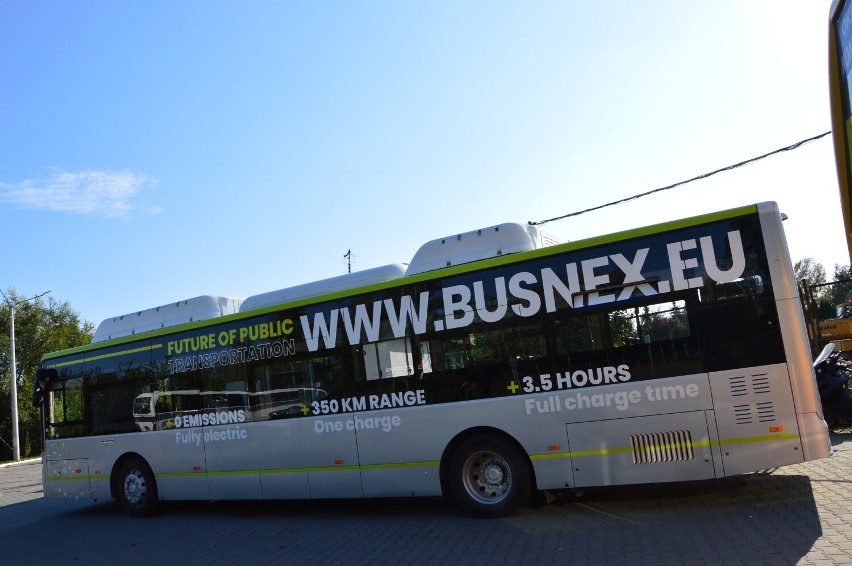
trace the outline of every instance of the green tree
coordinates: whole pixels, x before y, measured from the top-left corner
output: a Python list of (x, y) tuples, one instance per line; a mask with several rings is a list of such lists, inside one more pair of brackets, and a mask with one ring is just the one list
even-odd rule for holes
[(632, 343), (638, 339), (636, 335), (635, 314), (629, 310), (624, 310), (611, 313), (609, 317), (611, 338), (614, 347), (622, 347)]
[(827, 294), (832, 307), (848, 301), (852, 298), (852, 267), (845, 265), (835, 264), (833, 280), (835, 284), (827, 288), (831, 290)]
[[(30, 397), (35, 373), (40, 364), (41, 357), (46, 353), (91, 343), (94, 328), (92, 323), (82, 320), (77, 312), (73, 310), (68, 302), (61, 302), (48, 295), (15, 306), (16, 370), (18, 396), (19, 444), (22, 457), (42, 453), (39, 411), (32, 406)], [(7, 460), (12, 457), (11, 440), (11, 382), (12, 374), (10, 351), (10, 312), (9, 303), (0, 301), (0, 441), (0, 461)], [(10, 287), (5, 294), (9, 302), (14, 304), (27, 298)]]
[[(816, 285), (826, 283), (826, 271), (823, 265), (817, 262), (814, 258), (809, 257), (802, 260), (796, 261), (794, 265), (794, 273), (795, 277), (798, 282), (805, 282), (809, 285)], [(824, 288), (815, 289), (815, 298), (818, 298)]]
[(852, 282), (848, 281), (852, 278), (852, 269), (847, 265), (835, 265), (832, 280), (828, 281), (825, 268), (812, 258), (805, 258), (794, 263), (794, 275), (803, 287), (809, 287), (815, 304), (815, 313), (816, 319), (821, 321), (836, 317), (836, 306), (852, 299)]
[(823, 265), (817, 262), (812, 258), (809, 257), (802, 260), (796, 261), (794, 265), (794, 275), (800, 286), (803, 291), (807, 288), (810, 292), (814, 302), (816, 320), (822, 320), (833, 317), (834, 308), (828, 296), (832, 287), (823, 285), (827, 282), (826, 270)]
[(643, 307), (641, 317), (641, 328), (643, 336), (649, 336), (652, 342), (682, 338), (689, 336), (689, 325), (683, 304), (671, 303), (671, 305), (654, 305), (653, 308)]

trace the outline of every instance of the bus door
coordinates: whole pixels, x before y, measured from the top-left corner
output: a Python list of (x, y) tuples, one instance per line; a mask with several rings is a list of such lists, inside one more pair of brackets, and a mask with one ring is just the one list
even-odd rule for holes
[(344, 407), (350, 402), (342, 356), (327, 355), (298, 359), (287, 359), (259, 364), (252, 369), (250, 380), (251, 386), (252, 423), (247, 428), (248, 438), (241, 441), (245, 446), (243, 457), (255, 462), (260, 473), (260, 487), (264, 499), (284, 499), (358, 497), (362, 496), (361, 481), (352, 412)]
[[(202, 391), (203, 412), (201, 433), (204, 447), (209, 488), (211, 499), (225, 500), (230, 499), (262, 499), (259, 467), (260, 459), (265, 452), (264, 446), (257, 444), (257, 438), (253, 438), (247, 425), (251, 412), (249, 392), (225, 390), (223, 391)], [(238, 383), (244, 387), (244, 380)]]
[(362, 497), (363, 493), (354, 424), (354, 415), (350, 413), (338, 413), (333, 415), (323, 416), (303, 420), (310, 428), (308, 435), (313, 441), (306, 447), (305, 456), (311, 498), (341, 498)]
[(248, 426), (240, 442), (243, 447), (244, 467), (254, 466), (259, 472), (260, 486), (263, 499), (309, 499), (308, 471), (301, 455), (306, 449), (310, 428), (305, 419), (297, 418), (306, 416), (307, 407), (316, 395), (313, 390), (303, 387), (285, 387), (281, 385), (292, 384), (291, 375), (295, 363), (285, 362), (254, 369), (253, 388), (250, 397), (252, 424)]
[(362, 497), (363, 493), (351, 393), (343, 357), (338, 355), (319, 357), (306, 361), (308, 378), (307, 384), (311, 388), (304, 411), (310, 417), (298, 419), (308, 441), (303, 453), (304, 461), (307, 472), (311, 498), (343, 498)]
[(413, 462), (421, 463), (434, 458), (440, 438), (424, 420), (416, 421), (417, 415), (406, 416), (404, 407), (426, 403), (421, 375), (431, 372), (428, 343), (421, 344), (407, 337), (363, 345), (356, 350), (357, 372), (360, 381), (352, 405), (354, 411), (352, 425), (356, 433), (363, 488), (365, 497), (395, 496), (401, 493), (440, 494), (437, 466), (404, 465)]
[[(34, 394), (33, 402), (38, 406), (45, 405), (45, 436), (47, 440), (43, 457), (44, 461), (43, 476), (45, 496), (50, 497), (61, 497), (70, 499), (91, 498), (91, 491), (89, 461), (94, 443), (85, 438), (73, 438), (85, 432), (83, 385), (83, 378), (65, 374), (61, 378), (56, 370), (40, 369), (37, 375), (37, 388)], [(101, 455), (94, 451), (95, 456)]]
[[(163, 500), (200, 499), (209, 499), (209, 493), (207, 479), (204, 473), (205, 459), (201, 419), (201, 404), (199, 391), (195, 389), (169, 390), (167, 384), (160, 383), (158, 389), (138, 395), (133, 404), (133, 413), (135, 424), (141, 434), (127, 435), (135, 445), (121, 448), (125, 451), (130, 450), (143, 455), (156, 475), (159, 495)], [(116, 443), (123, 443), (126, 437), (116, 437)]]

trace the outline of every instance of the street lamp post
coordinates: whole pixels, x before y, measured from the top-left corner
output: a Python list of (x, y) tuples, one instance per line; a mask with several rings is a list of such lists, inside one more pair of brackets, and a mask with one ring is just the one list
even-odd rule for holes
[(38, 298), (45, 295), (51, 291), (48, 291), (31, 298), (15, 302), (11, 302), (4, 292), (3, 296), (10, 310), (10, 342), (11, 366), (10, 370), (11, 378), (11, 401), (12, 421), (13, 461), (20, 461), (20, 455), (19, 428), (18, 416), (17, 393), (17, 377), (15, 335), (15, 308), (16, 306)]
[(11, 376), (11, 397), (13, 453), (12, 455), (13, 461), (20, 461), (19, 433), (18, 410), (17, 399), (17, 379), (15, 345), (15, 304), (10, 304), (10, 326)]

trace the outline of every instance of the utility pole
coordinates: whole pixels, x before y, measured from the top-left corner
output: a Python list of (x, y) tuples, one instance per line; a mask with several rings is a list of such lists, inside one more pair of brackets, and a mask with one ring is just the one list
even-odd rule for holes
[(48, 294), (50, 291), (45, 292), (29, 299), (24, 299), (13, 303), (1, 290), (6, 303), (10, 310), (10, 343), (11, 365), (10, 371), (11, 377), (11, 396), (13, 456), (13, 461), (20, 461), (20, 450), (18, 418), (17, 391), (17, 377), (15, 337), (15, 307)]
[(351, 249), (349, 249), (346, 254), (345, 253), (343, 257), (347, 259), (347, 273), (351, 273), (351, 259), (352, 255), (351, 253)]

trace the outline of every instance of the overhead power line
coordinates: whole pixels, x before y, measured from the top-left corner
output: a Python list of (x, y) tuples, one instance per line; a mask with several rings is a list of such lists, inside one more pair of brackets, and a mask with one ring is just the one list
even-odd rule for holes
[(542, 225), (551, 222), (587, 213), (633, 200), (707, 178), (719, 173), (735, 169), (758, 161), (779, 153), (794, 150), (812, 141), (814, 141), (826, 136), (832, 132), (828, 131), (818, 135), (808, 138), (759, 156), (706, 173), (700, 175), (686, 180), (638, 194), (615, 201), (607, 203), (583, 210), (544, 220), (527, 222), (530, 225)]

